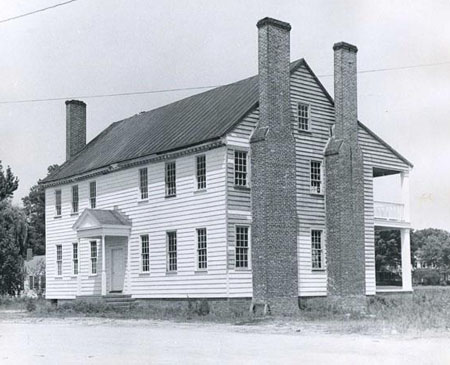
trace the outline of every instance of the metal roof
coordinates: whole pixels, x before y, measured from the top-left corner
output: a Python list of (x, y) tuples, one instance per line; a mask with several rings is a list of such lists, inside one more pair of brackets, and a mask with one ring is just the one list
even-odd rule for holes
[(97, 220), (100, 225), (118, 225), (129, 226), (131, 225), (130, 221), (117, 210), (110, 210), (90, 209), (86, 209), (86, 212), (93, 216)]

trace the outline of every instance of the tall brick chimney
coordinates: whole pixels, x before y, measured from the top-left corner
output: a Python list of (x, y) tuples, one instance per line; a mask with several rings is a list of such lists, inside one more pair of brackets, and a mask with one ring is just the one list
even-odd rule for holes
[(357, 67), (356, 60), (357, 48), (350, 44), (341, 42), (334, 45), (335, 131), (328, 144), (325, 153), (326, 193), (327, 260), (328, 288), (328, 297), (342, 299), (347, 306), (353, 303), (357, 306), (362, 305), (365, 300), (365, 252), (364, 229), (364, 187), (363, 156), (358, 141), (357, 92)]
[(253, 301), (255, 305), (263, 304), (273, 312), (292, 312), (298, 309), (297, 225), (296, 198), (295, 148), (291, 125), (290, 96), (289, 88), (290, 80), (290, 24), (270, 18), (265, 18), (256, 23), (259, 31), (259, 123), (251, 139), (251, 184), (252, 206), (252, 242)]
[(86, 105), (83, 101), (73, 100), (68, 100), (65, 102), (66, 106), (66, 160), (70, 159), (84, 148), (86, 144)]

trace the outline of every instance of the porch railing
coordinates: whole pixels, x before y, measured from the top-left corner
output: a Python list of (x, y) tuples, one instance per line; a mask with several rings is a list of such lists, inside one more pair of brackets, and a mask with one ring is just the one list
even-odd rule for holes
[(378, 201), (374, 201), (374, 217), (378, 219), (390, 220), (395, 221), (404, 221), (404, 204)]

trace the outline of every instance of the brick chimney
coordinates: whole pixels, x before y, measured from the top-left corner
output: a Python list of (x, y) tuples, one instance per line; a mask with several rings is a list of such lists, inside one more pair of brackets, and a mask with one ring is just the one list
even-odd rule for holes
[(83, 101), (73, 100), (68, 100), (65, 102), (66, 106), (66, 160), (68, 160), (74, 156), (82, 150), (86, 144), (86, 105)]
[(257, 23), (259, 43), (259, 123), (251, 139), (251, 154), (252, 242), (253, 304), (263, 304), (273, 312), (285, 313), (298, 310), (297, 224), (296, 199), (295, 148), (291, 125), (290, 96), (289, 88), (290, 80), (290, 24), (270, 18), (264, 18)]
[(334, 136), (330, 139), (325, 152), (326, 193), (327, 261), (328, 285), (328, 296), (344, 300), (346, 306), (353, 304), (357, 306), (362, 305), (365, 301), (365, 249), (364, 226), (364, 181), (363, 156), (358, 141), (357, 92), (357, 69), (356, 60), (357, 48), (350, 44), (342, 42), (334, 44), (335, 129)]

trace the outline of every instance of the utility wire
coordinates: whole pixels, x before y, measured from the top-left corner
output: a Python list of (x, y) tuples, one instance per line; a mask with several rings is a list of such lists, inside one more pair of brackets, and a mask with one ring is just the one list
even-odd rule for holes
[(66, 5), (73, 2), (78, 1), (76, 0), (70, 0), (65, 2), (56, 4), (45, 8), (40, 9), (27, 13), (16, 16), (9, 18), (1, 20), (0, 19), (0, 23), (4, 23), (10, 21), (24, 17), (48, 10), (58, 7)]
[[(210, 86), (201, 86), (181, 88), (166, 89), (142, 91), (128, 92), (104, 94), (86, 95), (59, 97), (36, 99), (11, 100), (9, 101), (0, 101), (0, 104), (14, 104), (38, 102), (43, 102), (64, 100), (73, 99), (84, 99), (108, 97), (129, 96), (136, 95), (153, 94), (182, 91), (194, 90), (209, 89), (219, 87), (225, 85), (212, 85)], [(415, 65), (399, 67), (385, 68), (358, 71), (359, 74), (369, 73), (390, 71), (436, 66), (441, 65), (450, 64), (450, 60), (445, 62)], [(334, 74), (323, 74), (316, 76), (320, 77), (332, 77)]]

